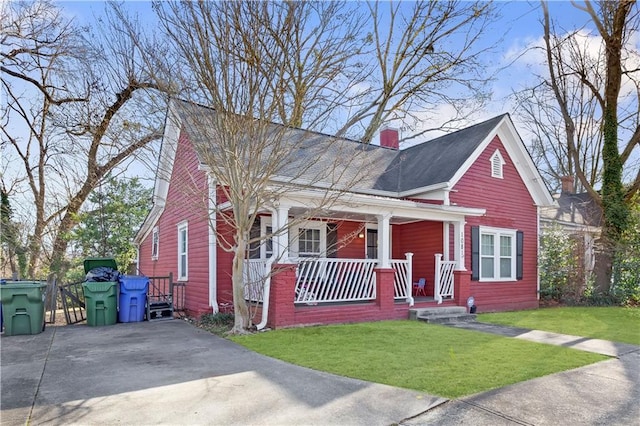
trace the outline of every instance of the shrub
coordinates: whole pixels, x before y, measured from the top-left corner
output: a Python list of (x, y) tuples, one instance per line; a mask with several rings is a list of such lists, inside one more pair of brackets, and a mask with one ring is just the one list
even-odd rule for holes
[(585, 288), (585, 276), (579, 264), (583, 256), (577, 256), (578, 250), (585, 250), (579, 244), (577, 239), (557, 225), (554, 225), (545, 229), (541, 236), (539, 261), (540, 269), (540, 295), (543, 300), (552, 300), (565, 303), (577, 303), (581, 298)]
[(223, 313), (219, 312), (217, 313), (203, 314), (196, 322), (197, 326), (222, 337), (230, 331), (234, 324), (234, 314), (230, 313)]

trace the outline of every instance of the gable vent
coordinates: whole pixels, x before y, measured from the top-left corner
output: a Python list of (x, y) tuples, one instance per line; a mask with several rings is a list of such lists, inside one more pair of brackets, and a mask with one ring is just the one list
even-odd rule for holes
[(496, 150), (492, 156), (490, 160), (491, 164), (491, 176), (495, 178), (503, 178), (503, 167), (505, 162), (499, 150)]

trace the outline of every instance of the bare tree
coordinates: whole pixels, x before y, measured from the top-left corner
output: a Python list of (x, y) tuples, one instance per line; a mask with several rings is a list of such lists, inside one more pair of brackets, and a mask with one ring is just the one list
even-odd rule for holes
[[(483, 1), (472, 2), (450, 1), (439, 2), (423, 1), (409, 3), (375, 1), (366, 4), (373, 22), (369, 28), (368, 41), (374, 45), (371, 55), (374, 60), (363, 90), (350, 103), (349, 117), (340, 132), (351, 132), (364, 142), (368, 143), (383, 124), (395, 119), (412, 130), (408, 139), (419, 137), (429, 130), (415, 131), (416, 127), (421, 124), (428, 112), (444, 104), (451, 105), (462, 115), (463, 106), (483, 102), (487, 95), (485, 86), (489, 79), (481, 59), (491, 48), (481, 46), (481, 38), (494, 18), (492, 3)], [(449, 124), (460, 117), (448, 117)], [(438, 118), (431, 112), (431, 118)]]
[[(275, 225), (270, 234), (252, 237), (250, 229), (260, 213), (277, 207), (279, 201), (304, 187), (315, 189), (317, 197), (304, 211), (296, 211), (296, 221), (303, 220), (329, 208), (346, 192), (367, 177), (366, 145), (296, 129), (300, 126), (326, 131), (327, 126), (336, 129), (340, 136), (362, 131), (357, 139), (368, 142), (386, 119), (406, 116), (412, 108), (431, 102), (454, 99), (443, 95), (454, 82), (473, 89), (480, 80), (472, 71), (479, 54), (475, 44), (485, 28), (491, 7), (485, 3), (421, 2), (408, 12), (399, 4), (390, 8), (392, 22), (385, 21), (377, 3), (362, 8), (360, 4), (341, 2), (215, 2), (198, 1), (155, 4), (161, 22), (185, 68), (183, 94), (211, 108), (207, 113), (191, 105), (181, 116), (192, 141), (225, 203), (217, 206), (217, 222), (226, 223), (232, 232), (226, 234), (215, 229), (218, 242), (223, 249), (233, 253), (232, 276), (236, 334), (246, 330), (250, 319), (244, 293), (243, 264), (250, 246), (289, 232)], [(450, 37), (462, 33), (467, 35), (459, 51), (441, 51)], [(347, 108), (352, 115), (344, 117)]]
[[(241, 333), (251, 326), (249, 307), (245, 300), (243, 270), (250, 246), (287, 232), (296, 221), (288, 221), (286, 229), (273, 226), (273, 231), (265, 236), (251, 236), (251, 229), (259, 214), (277, 208), (280, 201), (288, 192), (322, 182), (329, 189), (296, 218), (298, 222), (329, 206), (338, 195), (356, 181), (358, 173), (347, 175), (346, 170), (367, 171), (365, 162), (350, 167), (360, 156), (359, 144), (297, 129), (289, 124), (312, 123), (330, 115), (332, 105), (308, 107), (314, 99), (331, 99), (322, 93), (341, 64), (340, 54), (346, 59), (348, 55), (344, 52), (320, 54), (330, 46), (340, 45), (339, 41), (311, 32), (312, 44), (308, 46), (300, 40), (308, 29), (299, 27), (306, 13), (326, 12), (325, 8), (315, 8), (304, 3), (188, 2), (166, 5), (159, 13), (167, 31), (188, 66), (187, 82), (192, 78), (197, 89), (196, 98), (211, 108), (206, 110), (191, 103), (181, 104), (183, 123), (212, 181), (218, 188), (220, 198), (230, 203), (228, 210), (214, 199), (217, 218), (216, 237), (221, 248), (233, 253), (232, 275), (235, 322), (233, 332)], [(335, 156), (334, 161), (318, 162), (326, 148), (331, 148)], [(300, 68), (295, 70), (285, 58), (306, 58), (296, 63)]]
[[(7, 16), (3, 21), (2, 85), (7, 98), (7, 108), (3, 117), (3, 143), (19, 160), (23, 172), (17, 174), (17, 179), (24, 179), (35, 205), (35, 225), (29, 247), (29, 276), (36, 276), (42, 251), (46, 244), (52, 271), (57, 272), (64, 268), (63, 262), (68, 242), (68, 233), (77, 222), (77, 214), (92, 190), (113, 170), (160, 136), (160, 120), (157, 99), (149, 102), (160, 87), (145, 65), (139, 43), (132, 39), (115, 14), (106, 14), (94, 33), (80, 27), (66, 17), (57, 6), (47, 0), (33, 3), (12, 3), (5, 9)], [(132, 112), (146, 111), (148, 114), (137, 114), (134, 120)]]
[[(567, 176), (577, 176), (577, 170), (581, 170), (590, 189), (600, 185), (602, 174), (602, 136), (599, 123), (599, 103), (591, 90), (582, 83), (577, 75), (576, 67), (580, 68), (580, 73), (588, 76), (601, 87), (604, 57), (600, 48), (595, 52), (588, 48), (590, 37), (582, 31), (578, 30), (562, 36), (550, 31), (549, 42), (545, 55), (551, 55), (554, 79), (548, 79), (546, 75), (538, 76), (539, 83), (535, 86), (517, 93), (518, 112), (524, 120), (525, 126), (534, 136), (531, 147), (533, 155), (549, 188), (558, 188), (560, 178)], [(581, 180), (577, 179), (574, 190), (580, 192), (587, 190)], [(557, 100), (559, 96), (562, 100), (562, 107)]]
[[(611, 285), (612, 261), (620, 237), (627, 227), (630, 203), (640, 187), (640, 170), (632, 157), (640, 145), (639, 99), (640, 93), (640, 71), (637, 67), (637, 55), (628, 44), (630, 36), (638, 29), (638, 11), (634, 0), (617, 2), (601, 1), (596, 7), (589, 1), (572, 4), (578, 9), (585, 12), (601, 41), (598, 53), (589, 53), (584, 28), (564, 36), (558, 35), (552, 24), (546, 2), (542, 2), (546, 64), (549, 75), (542, 77), (541, 84), (526, 94), (525, 113), (540, 142), (538, 152), (546, 148), (551, 148), (542, 157), (552, 171), (549, 176), (556, 177), (569, 174), (577, 176), (579, 183), (597, 202), (603, 210), (604, 226), (596, 258), (596, 288), (601, 293), (609, 291)], [(622, 177), (626, 166), (627, 181)]]

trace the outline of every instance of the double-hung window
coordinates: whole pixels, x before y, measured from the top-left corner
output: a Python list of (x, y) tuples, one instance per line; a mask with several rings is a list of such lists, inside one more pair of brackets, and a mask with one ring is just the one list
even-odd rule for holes
[(317, 257), (326, 256), (326, 250), (327, 228), (326, 223), (318, 221), (309, 221), (302, 224), (298, 227), (294, 227), (292, 234), (293, 238), (291, 246), (292, 257)]
[(187, 222), (181, 222), (178, 226), (178, 280), (182, 281), (186, 281), (188, 278), (188, 227)]
[(319, 229), (305, 228), (300, 228), (298, 238), (298, 255), (302, 257), (319, 256), (321, 252), (320, 246), (321, 242), (320, 231)]
[(479, 264), (480, 274), (480, 281), (507, 281), (516, 280), (516, 231), (512, 230), (480, 227), (480, 243), (479, 252), (480, 260)]

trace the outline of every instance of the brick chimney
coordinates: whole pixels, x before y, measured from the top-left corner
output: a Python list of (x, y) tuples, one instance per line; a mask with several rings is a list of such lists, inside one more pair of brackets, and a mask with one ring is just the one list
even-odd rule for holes
[(572, 176), (564, 176), (560, 178), (561, 181), (562, 193), (566, 193), (570, 194), (574, 193), (574, 177)]
[(395, 150), (399, 150), (399, 139), (398, 130), (393, 128), (383, 128), (380, 133), (380, 146), (390, 148)]

